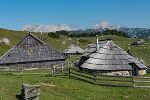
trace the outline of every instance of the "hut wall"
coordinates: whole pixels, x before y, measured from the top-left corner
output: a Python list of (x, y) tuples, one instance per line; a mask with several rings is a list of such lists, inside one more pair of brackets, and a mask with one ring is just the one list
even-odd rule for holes
[(134, 77), (135, 76), (139, 76), (147, 74), (146, 73), (146, 69), (139, 69), (137, 65), (136, 64), (132, 64), (133, 72), (132, 71)]
[(145, 75), (146, 74), (146, 70), (142, 69), (140, 70), (139, 71), (139, 75)]
[[(63, 67), (66, 63), (66, 61), (52, 61), (48, 62), (36, 62), (30, 63), (32, 62), (28, 63), (30, 62), (26, 63), (20, 63), (12, 64), (8, 64), (7, 67), (11, 68), (15, 68), (20, 69), (21, 68), (25, 69), (34, 68), (39, 68), (43, 69), (46, 68), (50, 68), (55, 65), (63, 65)], [(1, 67), (3, 67), (3, 65), (0, 66)], [(6, 66), (5, 64), (4, 66)]]
[(102, 70), (101, 75), (106, 75), (119, 76), (131, 76), (130, 71), (103, 71)]

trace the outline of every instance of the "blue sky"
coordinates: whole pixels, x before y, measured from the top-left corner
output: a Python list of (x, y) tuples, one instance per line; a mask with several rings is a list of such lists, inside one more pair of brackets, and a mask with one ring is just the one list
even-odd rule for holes
[(150, 27), (150, 0), (0, 0), (0, 27), (3, 28), (14, 29), (21, 30), (22, 26), (26, 24), (38, 23), (45, 24), (65, 24), (73, 26), (82, 27), (86, 27), (93, 24), (99, 23), (104, 20), (110, 22), (110, 23), (129, 27)]

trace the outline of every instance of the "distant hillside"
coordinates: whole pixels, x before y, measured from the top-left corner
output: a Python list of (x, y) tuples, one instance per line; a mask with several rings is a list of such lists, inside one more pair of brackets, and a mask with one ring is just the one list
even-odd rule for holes
[(84, 31), (75, 31), (69, 32), (69, 35), (67, 36), (74, 37), (95, 37), (97, 35), (101, 36), (106, 35), (115, 35), (125, 37), (131, 37), (129, 36), (125, 33), (125, 32), (113, 29), (109, 30), (97, 31), (99, 30), (89, 30), (91, 29)]
[[(150, 40), (146, 40), (147, 45), (146, 43), (144, 46), (130, 46), (130, 43), (137, 40), (138, 39), (134, 39), (122, 37), (114, 35), (107, 35), (103, 36), (99, 36), (99, 39), (103, 40), (104, 39), (111, 39), (125, 50), (127, 50), (129, 46), (134, 57), (141, 57), (150, 67), (150, 51), (149, 53), (150, 47)], [(81, 48), (85, 49), (88, 45), (90, 43), (95, 43), (96, 41), (95, 37), (78, 37), (80, 38), (72, 37), (66, 37), (62, 36), (59, 38), (53, 38), (49, 37), (47, 33), (43, 34), (43, 41), (45, 42), (51, 47), (61, 52), (63, 52), (71, 43), (75, 43), (79, 45)], [(21, 31), (15, 31), (3, 29), (0, 29), (0, 38), (4, 38), (5, 37), (9, 39), (10, 40), (10, 44), (9, 46), (0, 44), (0, 56), (1, 56), (22, 39), (23, 39), (26, 34), (28, 34), (27, 32)], [(40, 35), (40, 33), (32, 33), (37, 37), (41, 36)]]
[(50, 32), (63, 31), (61, 30), (69, 31), (73, 32), (77, 34), (89, 33), (93, 33), (94, 34), (98, 32), (101, 32), (109, 30), (115, 30), (120, 31), (126, 33), (127, 36), (128, 34), (128, 37), (134, 37), (141, 38), (150, 36), (150, 29), (144, 28), (133, 28), (127, 27), (116, 25), (111, 24), (106, 21), (103, 21), (103, 22), (93, 25), (90, 26), (90, 27), (82, 29), (79, 29), (65, 24), (61, 24), (53, 25), (54, 24), (49, 25), (35, 24), (37, 23), (33, 24), (28, 24), (22, 27), (24, 28), (21, 30), (25, 31), (38, 32), (46, 32), (46, 33)]
[(120, 31), (126, 33), (127, 36), (128, 34), (128, 37), (134, 37), (141, 38), (150, 36), (150, 29), (144, 28), (130, 28), (122, 26), (115, 25), (111, 24), (106, 21), (103, 21), (103, 22), (93, 25), (88, 28), (84, 30), (79, 30), (75, 32), (80, 33), (85, 33), (83, 32), (87, 33), (91, 33), (92, 31), (92, 33), (101, 32), (108, 30), (115, 30)]
[(142, 28), (128, 28), (122, 27), (118, 30), (125, 32), (129, 37), (137, 37), (141, 38), (150, 36), (150, 29)]

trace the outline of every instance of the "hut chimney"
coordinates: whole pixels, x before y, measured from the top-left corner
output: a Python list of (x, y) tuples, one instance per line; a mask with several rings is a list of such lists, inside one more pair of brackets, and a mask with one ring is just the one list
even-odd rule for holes
[(96, 41), (97, 39), (96, 46), (97, 51), (99, 48), (99, 44), (98, 35), (96, 35)]
[(28, 32), (28, 35), (33, 34), (30, 32)]
[(42, 41), (43, 35), (42, 30), (40, 35), (42, 36), (40, 36)]

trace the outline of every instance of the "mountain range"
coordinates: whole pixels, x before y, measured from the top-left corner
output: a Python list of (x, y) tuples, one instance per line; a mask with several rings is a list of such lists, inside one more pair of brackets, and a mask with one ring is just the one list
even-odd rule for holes
[(108, 21), (104, 21), (99, 24), (97, 24), (90, 28), (93, 32), (93, 30), (96, 31), (100, 31), (111, 30), (115, 30), (124, 32), (130, 37), (145, 37), (150, 36), (150, 29), (144, 28), (131, 28), (115, 25), (113, 25), (107, 22)]
[(28, 24), (23, 27), (23, 30), (27, 31), (36, 32), (54, 32), (63, 30), (77, 32), (79, 34), (84, 32), (84, 33), (88, 32), (87, 33), (91, 32), (95, 33), (93, 32), (100, 32), (108, 30), (115, 30), (124, 32), (130, 37), (146, 37), (150, 36), (150, 29), (144, 28), (131, 28), (115, 25), (111, 24), (106, 21), (104, 21), (98, 24), (96, 24), (84, 29), (78, 29), (74, 27), (66, 25), (66, 24), (50, 25), (34, 24)]
[(24, 31), (37, 32), (54, 32), (63, 30), (70, 31), (77, 30), (73, 27), (69, 26), (65, 24), (51, 25), (45, 25), (34, 23), (36, 24), (28, 24), (24, 26), (22, 30)]

